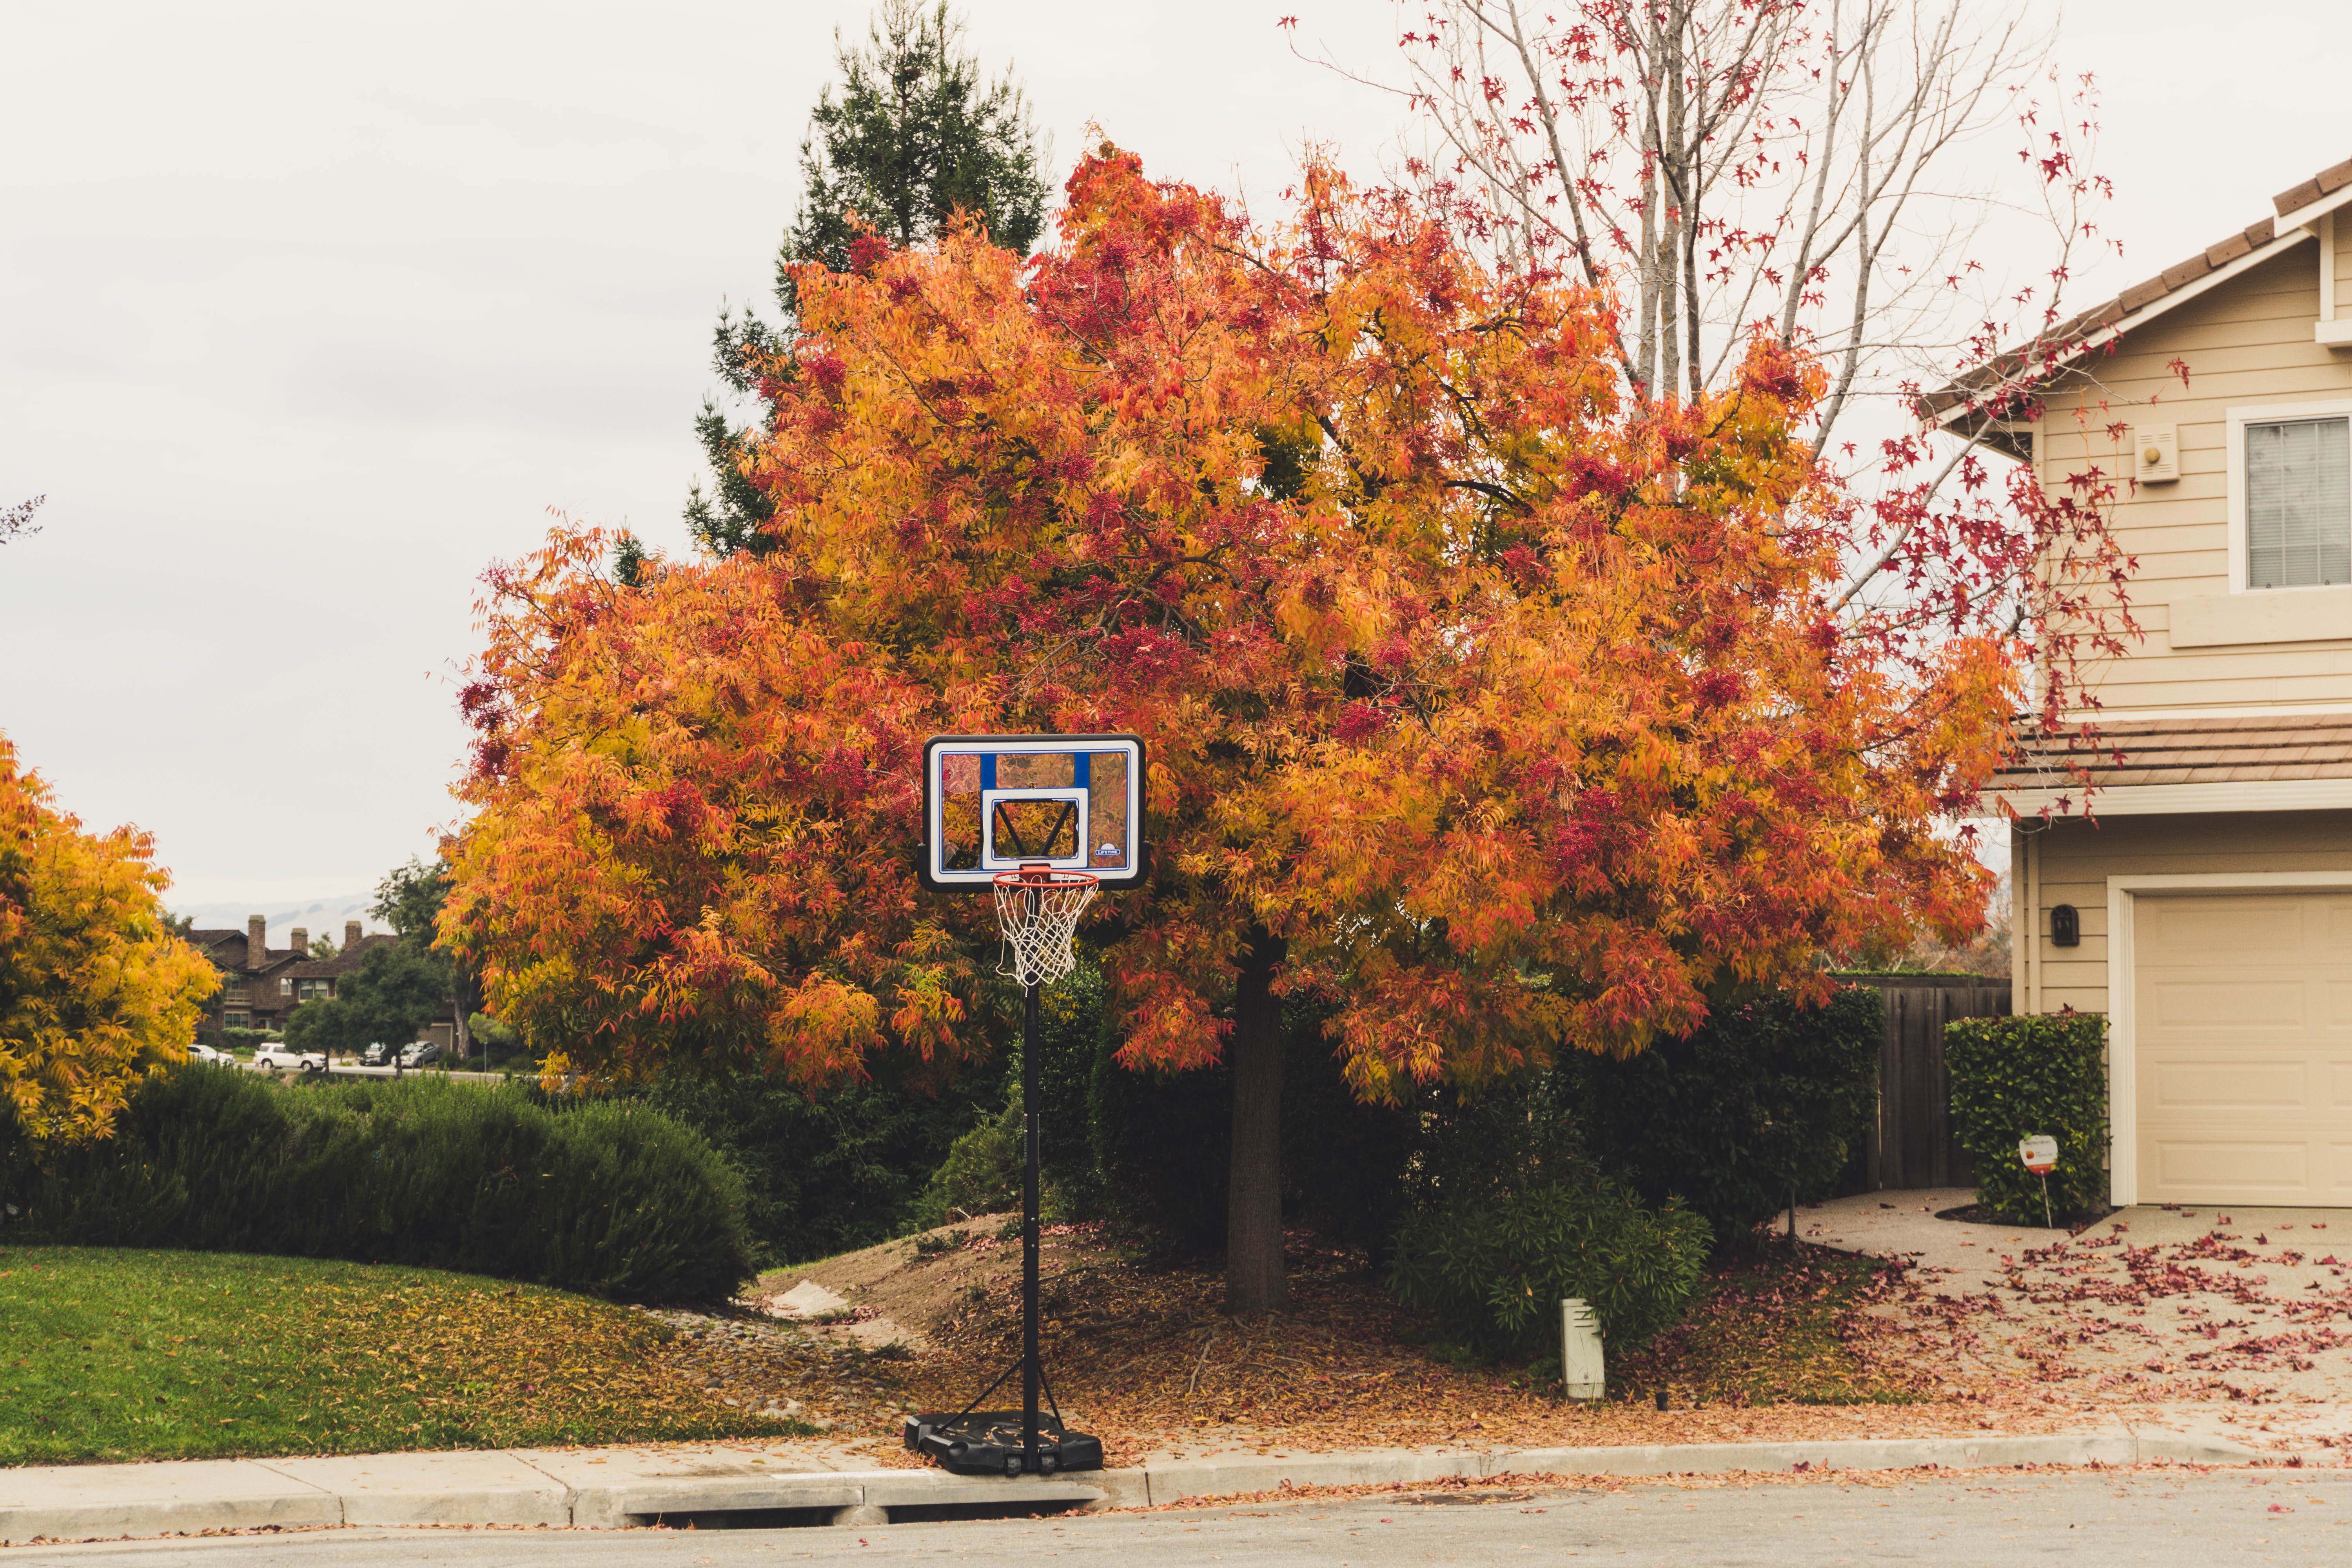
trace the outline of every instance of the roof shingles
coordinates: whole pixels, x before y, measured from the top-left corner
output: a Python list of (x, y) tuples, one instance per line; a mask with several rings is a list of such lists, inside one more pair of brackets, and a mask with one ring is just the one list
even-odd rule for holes
[(2033, 343), (2007, 351), (1988, 365), (1962, 376), (1923, 399), (1929, 411), (1942, 414), (1980, 399), (2004, 405), (2026, 390), (2012, 378), (2034, 382), (2071, 357), (2084, 340), (2219, 270), (2281, 241), (2277, 220), (2352, 183), (2352, 159), (2329, 168), (2274, 199), (2275, 215), (2251, 225), (2059, 325)]
[(2352, 778), (2352, 715), (2286, 715), (2253, 718), (2125, 721), (2101, 726), (2097, 747), (2070, 751), (2066, 737), (2032, 737), (2022, 743), (2019, 761), (1994, 779), (1991, 788), (1998, 792), (2078, 788), (2077, 768), (2095, 789), (2201, 784)]

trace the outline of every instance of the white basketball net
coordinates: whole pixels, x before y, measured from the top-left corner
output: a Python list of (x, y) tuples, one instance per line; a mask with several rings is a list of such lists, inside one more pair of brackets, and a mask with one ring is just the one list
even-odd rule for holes
[(1059, 880), (1016, 880), (1009, 877), (993, 884), (1004, 950), (1000, 973), (1025, 987), (1055, 984), (1074, 969), (1073, 938), (1076, 922), (1097, 892), (1097, 879), (1089, 876)]

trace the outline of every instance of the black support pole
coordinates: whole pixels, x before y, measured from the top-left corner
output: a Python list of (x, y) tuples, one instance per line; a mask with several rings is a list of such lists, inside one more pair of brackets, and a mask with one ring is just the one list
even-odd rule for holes
[[(1038, 988), (1034, 983), (1025, 986), (1023, 1047), (1023, 1096), (1024, 1157), (1024, 1469), (1033, 1475), (1040, 1471), (1039, 1414), (1041, 1367), (1039, 1335), (1040, 1190), (1040, 1150), (1036, 1100), (1038, 1035)], [(1038, 893), (1028, 893), (1034, 910)]]
[[(908, 1414), (902, 1435), (907, 1448), (933, 1459), (950, 1473), (996, 1476), (1041, 1475), (1102, 1468), (1102, 1444), (1096, 1436), (1066, 1430), (1044, 1373), (1041, 1345), (1041, 1128), (1039, 1096), (1041, 1039), (1039, 990), (1034, 977), (1024, 981), (1021, 1097), (1023, 1151), (1022, 1212), (1023, 1249), (1022, 1345), (1018, 1366), (1024, 1384), (1017, 1450), (1013, 1431), (1016, 1418), (1010, 1409), (981, 1410), (1012, 1378), (1016, 1368), (1008, 1364), (969, 1404), (954, 1413)], [(1080, 877), (1055, 882), (1046, 866), (1024, 866), (1019, 881), (1025, 884), (1026, 917), (1015, 917), (1009, 897), (1001, 906), (1009, 949), (1038, 936), (1043, 890), (1049, 886), (1064, 896), (1090, 892), (1091, 881)], [(1015, 952), (1013, 961), (1023, 974), (1033, 977), (1045, 962), (1034, 950)], [(1050, 936), (1064, 941), (1074, 907), (1063, 905)], [(1009, 877), (998, 884), (1009, 893), (1014, 880)], [(1066, 948), (1058, 962), (1067, 968)]]

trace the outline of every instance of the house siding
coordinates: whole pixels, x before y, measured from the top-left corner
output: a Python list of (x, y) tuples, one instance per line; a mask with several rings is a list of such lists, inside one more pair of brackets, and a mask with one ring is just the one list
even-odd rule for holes
[[(2329, 350), (2312, 339), (2319, 310), (2320, 247), (2307, 240), (2130, 332), (2055, 388), (2035, 430), (2037, 460), (2044, 484), (2056, 492), (2074, 473), (2130, 473), (2129, 448), (2108, 426), (2168, 423), (2176, 426), (2180, 479), (2126, 491), (2116, 506), (2116, 527), (2121, 547), (2139, 563), (2129, 591), (2132, 612), (2146, 635), (2125, 657), (2095, 662), (2085, 672), (2106, 713), (2267, 707), (2352, 708), (2352, 616), (2341, 638), (2174, 648), (2170, 641), (2173, 601), (2229, 593), (2227, 416), (2232, 407), (2352, 400), (2352, 351)], [(2337, 247), (2338, 316), (2352, 316), (2352, 243)], [(2176, 360), (2188, 365), (2187, 385), (2171, 366)]]
[[(2012, 880), (2019, 912), (2031, 911), (2033, 926), (2030, 942), (2012, 931), (2014, 1011), (2056, 1013), (2063, 1007), (2100, 1014), (2110, 1012), (2107, 887), (2108, 877), (2289, 871), (2352, 871), (2352, 810), (2117, 816), (2093, 823), (2073, 820), (2012, 830)], [(2050, 910), (2070, 903), (2080, 916), (2081, 945), (2059, 949), (2050, 942)]]

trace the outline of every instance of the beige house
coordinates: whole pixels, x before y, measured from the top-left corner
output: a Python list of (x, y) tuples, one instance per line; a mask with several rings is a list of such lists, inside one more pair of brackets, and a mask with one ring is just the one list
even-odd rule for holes
[(2092, 822), (2079, 816), (2079, 792), (2028, 767), (2005, 781), (2022, 816), (2066, 799), (2064, 813), (2013, 831), (2014, 1006), (2019, 1013), (2099, 1012), (2110, 1018), (2111, 1193), (2116, 1203), (2352, 1205), (2352, 161), (2276, 197), (2274, 215), (2138, 286), (2088, 317), (2090, 350), (2048, 384), (2041, 418), (2006, 428), (2006, 442), (2054, 489), (2092, 465), (2128, 479), (2114, 514), (2123, 547), (2139, 563), (2128, 595), (2146, 637), (2095, 671), (2103, 728), (2125, 758), (2098, 766)]

